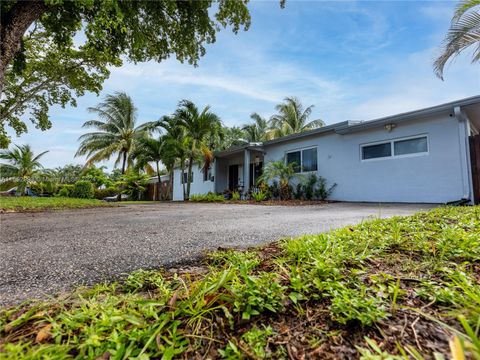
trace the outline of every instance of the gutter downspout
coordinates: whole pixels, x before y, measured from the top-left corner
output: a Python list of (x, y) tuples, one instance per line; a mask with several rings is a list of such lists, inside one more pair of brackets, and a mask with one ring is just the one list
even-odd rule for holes
[(459, 106), (455, 106), (454, 109), (454, 117), (458, 120), (459, 128), (460, 163), (461, 169), (462, 181), (463, 189), (463, 198), (468, 199), (470, 204), (473, 204), (473, 192), (472, 175), (470, 154), (469, 139), (469, 120), (464, 114)]

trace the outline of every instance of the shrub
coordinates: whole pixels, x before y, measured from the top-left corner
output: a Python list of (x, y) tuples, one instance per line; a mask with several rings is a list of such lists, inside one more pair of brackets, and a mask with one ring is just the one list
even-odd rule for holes
[(69, 192), (67, 188), (63, 187), (59, 190), (59, 191), (57, 195), (60, 197), (69, 197)]
[(266, 200), (267, 196), (265, 192), (262, 190), (261, 190), (257, 192), (253, 192), (252, 195), (253, 200), (257, 201), (255, 202), (260, 202)]
[(100, 189), (95, 189), (94, 192), (94, 197), (97, 199), (101, 200), (105, 198), (106, 197), (113, 196), (119, 193), (118, 189), (117, 189), (113, 187), (108, 187), (110, 188)]
[(92, 183), (88, 181), (84, 180), (78, 180), (74, 185), (73, 191), (71, 195), (72, 197), (79, 198), (84, 198), (89, 199), (94, 197), (94, 188)]
[(196, 194), (190, 195), (189, 201), (194, 202), (224, 202), (225, 200), (224, 196), (215, 194), (215, 193), (210, 192), (206, 194)]
[(233, 201), (237, 201), (240, 200), (240, 193), (237, 191), (233, 191), (235, 192), (232, 192), (231, 198)]
[(335, 182), (331, 187), (327, 188), (327, 184), (326, 179), (320, 176), (319, 178), (318, 176), (318, 187), (315, 191), (315, 196), (319, 198), (320, 200), (324, 200), (328, 198), (331, 194), (337, 185)]

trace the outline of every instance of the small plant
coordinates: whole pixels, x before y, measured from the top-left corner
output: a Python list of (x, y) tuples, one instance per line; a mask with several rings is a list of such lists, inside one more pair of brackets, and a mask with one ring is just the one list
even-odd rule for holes
[(69, 190), (67, 188), (63, 187), (62, 187), (59, 191), (57, 195), (60, 197), (69, 197)]
[(71, 196), (77, 198), (81, 198), (90, 199), (94, 198), (94, 188), (92, 183), (88, 181), (82, 180), (78, 180), (74, 185), (74, 187)]
[(196, 194), (190, 195), (189, 201), (192, 202), (224, 202), (226, 198), (222, 195), (220, 195), (210, 192), (206, 194)]
[(327, 189), (327, 183), (326, 179), (320, 176), (317, 181), (318, 182), (318, 186), (315, 190), (314, 192), (316, 197), (320, 199), (321, 200), (326, 200), (332, 193), (335, 188), (336, 188), (337, 184), (335, 183)]
[(253, 194), (251, 195), (254, 201), (259, 202), (266, 200), (267, 196), (265, 192), (261, 190), (260, 190), (256, 192), (251, 193)]
[(240, 193), (237, 191), (233, 191), (231, 195), (231, 199), (234, 201), (236, 201), (240, 200)]

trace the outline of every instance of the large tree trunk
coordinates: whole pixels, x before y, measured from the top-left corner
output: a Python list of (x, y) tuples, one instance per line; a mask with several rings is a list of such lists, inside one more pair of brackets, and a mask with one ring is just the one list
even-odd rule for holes
[(159, 168), (159, 163), (157, 160), (156, 164), (157, 176), (158, 180), (157, 193), (158, 199), (156, 200), (161, 200), (161, 192), (162, 186), (160, 173)]
[(21, 46), (21, 42), (24, 35), (28, 28), (46, 12), (47, 8), (43, 0), (32, 0), (28, 1), (19, 1), (7, 12), (3, 12), (1, 15), (0, 26), (0, 100), (3, 89), (6, 68), (13, 60), (16, 54), (19, 50)]
[(192, 179), (193, 161), (193, 159), (191, 156), (189, 159), (188, 169), (187, 184), (187, 199), (184, 200), (188, 200), (190, 196), (190, 192)]

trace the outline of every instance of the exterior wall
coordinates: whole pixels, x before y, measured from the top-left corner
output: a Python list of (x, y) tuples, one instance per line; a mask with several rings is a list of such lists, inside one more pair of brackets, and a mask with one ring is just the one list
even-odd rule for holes
[[(193, 165), (193, 181), (191, 184), (190, 194), (205, 194), (209, 192), (214, 192), (214, 182), (210, 180), (203, 181), (204, 175), (201, 169), (198, 165)], [(182, 172), (179, 168), (174, 170), (173, 189), (173, 201), (184, 201), (183, 195)], [(212, 176), (214, 173), (212, 170)], [(215, 168), (213, 165), (213, 169)]]
[[(397, 202), (414, 202), (439, 203), (458, 200), (469, 194), (465, 194), (465, 183), (467, 175), (461, 164), (466, 154), (462, 151), (458, 119), (446, 113), (442, 116), (420, 119), (407, 123), (399, 123), (390, 133), (381, 126), (375, 129), (343, 135), (331, 133), (265, 146), (265, 164), (271, 161), (282, 159), (287, 151), (313, 146), (317, 146), (318, 174), (326, 178), (329, 184), (338, 183), (330, 199), (342, 201)], [(423, 155), (361, 161), (360, 147), (362, 144), (424, 134), (428, 135), (429, 154)]]

